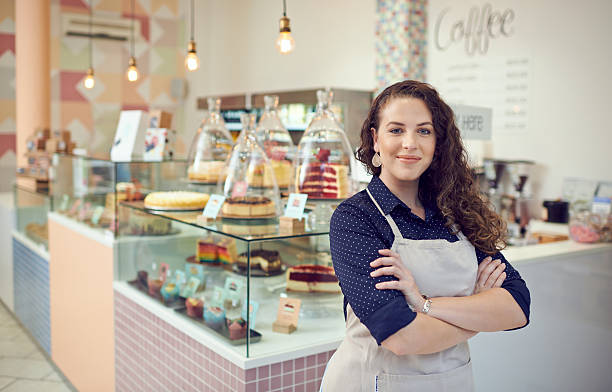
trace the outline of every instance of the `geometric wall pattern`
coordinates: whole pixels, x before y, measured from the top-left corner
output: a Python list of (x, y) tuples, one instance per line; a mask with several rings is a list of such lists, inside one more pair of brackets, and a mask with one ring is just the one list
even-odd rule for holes
[(14, 297), (15, 301), (15, 314), (44, 350), (51, 356), (50, 330), (49, 269), (49, 261), (43, 258), (15, 238), (13, 238)]
[(327, 363), (334, 351), (329, 351), (249, 369), (242, 369), (175, 328), (115, 290), (114, 294), (115, 314), (115, 375), (117, 392), (139, 391), (226, 392), (317, 392)]
[(186, 77), (183, 63), (187, 45), (185, 34), (185, 12), (188, 2), (181, 0), (135, 0), (134, 15), (138, 29), (135, 33), (135, 54), (140, 78), (135, 82), (128, 82), (125, 77), (130, 53), (130, 42), (95, 39), (92, 46), (95, 87), (90, 90), (84, 88), (82, 83), (89, 65), (89, 38), (62, 36), (61, 28), (62, 15), (67, 13), (89, 15), (89, 8), (91, 3), (93, 16), (131, 19), (131, 2), (112, 0), (51, 0), (51, 113), (52, 129), (69, 129), (78, 147), (83, 147), (93, 154), (108, 154), (114, 135), (121, 110), (137, 109), (142, 110), (161, 109), (173, 113), (173, 128), (180, 131), (183, 127), (183, 103), (171, 96), (171, 83), (173, 79)]
[(15, 94), (15, 0), (2, 0), (0, 4), (0, 168), (7, 167), (15, 168), (16, 138), (15, 133), (16, 129)]
[(375, 35), (376, 82), (378, 91), (395, 82), (408, 79), (425, 81), (425, 73), (426, 57), (427, 0), (377, 0)]

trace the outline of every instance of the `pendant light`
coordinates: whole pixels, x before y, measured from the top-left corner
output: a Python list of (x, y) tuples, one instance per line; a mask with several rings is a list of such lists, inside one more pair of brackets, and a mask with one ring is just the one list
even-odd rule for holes
[(279, 35), (276, 41), (276, 46), (281, 54), (287, 54), (291, 53), (294, 49), (295, 45), (295, 41), (291, 35), (290, 20), (286, 15), (286, 0), (283, 0), (283, 15), (279, 22)]
[(87, 89), (92, 89), (95, 85), (94, 72), (92, 62), (93, 64), (92, 57), (92, 9), (93, 5), (91, 0), (90, 0), (89, 5), (89, 67), (87, 71), (87, 75), (83, 81), (83, 86)]
[(194, 38), (194, 0), (191, 0), (191, 30), (190, 41), (188, 45), (188, 51), (185, 60), (185, 65), (188, 71), (194, 71), (199, 68), (200, 64), (198, 57), (196, 53), (196, 44)]
[(135, 55), (134, 56), (135, 51), (134, 44), (135, 46), (134, 33), (134, 1), (136, 0), (131, 0), (131, 10), (132, 14), (131, 27), (131, 53), (129, 61), (129, 66), (126, 73), (127, 81), (132, 82), (137, 81), (139, 76), (138, 69), (137, 70)]

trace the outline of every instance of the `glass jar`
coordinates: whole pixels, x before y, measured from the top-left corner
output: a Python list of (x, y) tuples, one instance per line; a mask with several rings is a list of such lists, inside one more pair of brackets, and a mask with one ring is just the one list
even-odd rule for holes
[(303, 193), (308, 195), (309, 200), (339, 200), (347, 198), (353, 194), (354, 188), (351, 172), (354, 162), (354, 157), (347, 137), (331, 109), (333, 95), (331, 91), (318, 90), (317, 95), (317, 107), (316, 112), (299, 143), (294, 161), (293, 178), (290, 191), (296, 193)]
[(255, 219), (274, 218), (280, 214), (280, 201), (279, 192), (273, 168), (266, 154), (256, 138), (255, 133), (255, 114), (249, 114), (243, 113), (241, 116), (242, 130), (228, 160), (227, 171), (227, 176), (225, 180), (219, 180), (217, 193), (223, 194), (226, 198), (222, 208), (222, 216), (226, 218)]
[(277, 96), (264, 96), (265, 109), (259, 121), (256, 131), (256, 136), (258, 141), (261, 145), (270, 161), (279, 188), (284, 189), (288, 188), (292, 173), (292, 169), (293, 155), (295, 151), (295, 147), (289, 133), (280, 120), (277, 109), (279, 100)]
[(189, 163), (187, 176), (190, 182), (206, 184), (216, 184), (219, 180), (224, 178), (224, 169), (233, 145), (233, 140), (220, 113), (220, 108), (221, 100), (218, 98), (207, 98), (209, 111), (198, 130), (190, 147), (188, 158)]

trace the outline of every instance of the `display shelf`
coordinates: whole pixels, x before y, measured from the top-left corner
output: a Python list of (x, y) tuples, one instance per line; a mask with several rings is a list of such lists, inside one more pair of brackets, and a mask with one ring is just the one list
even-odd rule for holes
[(35, 243), (37, 247), (41, 247), (46, 250), (48, 249), (48, 235), (47, 216), (48, 212), (52, 210), (53, 201), (47, 192), (35, 191), (16, 185), (14, 187), (14, 199), (16, 215), (16, 230), (28, 238)]
[[(287, 233), (279, 230), (278, 219), (266, 219), (250, 220), (226, 219), (220, 218), (204, 225), (198, 224), (197, 219), (202, 211), (154, 211), (146, 208), (143, 201), (135, 201), (133, 202), (122, 202), (121, 205), (128, 208), (152, 214), (169, 219), (173, 221), (186, 224), (203, 229), (218, 234), (249, 242), (258, 241), (265, 241), (315, 236), (326, 235), (330, 234), (328, 228), (311, 228), (307, 226), (303, 232), (295, 233)], [(268, 231), (264, 234), (244, 234), (236, 233), (241, 230), (235, 226), (254, 227), (256, 231), (258, 226), (266, 226), (264, 230)]]

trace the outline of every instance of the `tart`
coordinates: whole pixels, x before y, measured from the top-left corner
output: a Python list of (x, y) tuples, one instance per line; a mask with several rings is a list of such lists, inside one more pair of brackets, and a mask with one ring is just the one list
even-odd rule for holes
[(186, 209), (203, 209), (209, 200), (209, 195), (204, 193), (183, 191), (174, 191), (172, 192), (154, 192), (147, 195), (144, 200), (144, 206), (147, 208), (153, 208)]

